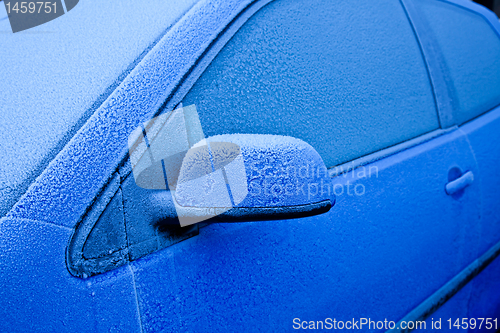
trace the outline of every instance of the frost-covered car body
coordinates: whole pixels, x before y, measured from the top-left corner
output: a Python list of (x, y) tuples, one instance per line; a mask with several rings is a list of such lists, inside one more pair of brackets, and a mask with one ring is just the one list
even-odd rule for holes
[[(316, 321), (368, 318), (374, 321), (442, 319), (444, 328), (448, 318), (496, 318), (500, 312), (499, 274), (500, 215), (498, 211), (500, 179), (495, 169), (500, 158), (499, 23), (493, 13), (468, 1), (385, 1), (381, 2), (323, 1), (197, 1), (175, 1), (144, 5), (82, 2), (65, 16), (23, 33), (2, 36), (2, 83), (7, 87), (2, 95), (2, 219), (0, 223), (0, 330), (12, 332), (41, 331), (284, 331), (316, 325)], [(127, 154), (127, 139), (131, 132), (146, 120), (180, 106), (196, 104), (206, 136), (228, 133), (291, 135), (309, 143), (320, 153), (338, 190), (335, 204), (328, 213), (299, 219), (226, 224), (218, 223), (196, 225), (175, 233), (157, 226), (148, 229), (134, 207), (149, 197), (134, 186)], [(75, 258), (81, 258), (82, 266), (74, 266)], [(364, 326), (365, 331), (387, 330)]]

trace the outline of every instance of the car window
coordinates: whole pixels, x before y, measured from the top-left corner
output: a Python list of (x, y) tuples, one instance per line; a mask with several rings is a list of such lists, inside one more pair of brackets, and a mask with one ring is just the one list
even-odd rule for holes
[(184, 105), (196, 104), (204, 131), (207, 136), (230, 133), (276, 134), (299, 138), (311, 144), (320, 154), (329, 168), (439, 128), (438, 117), (428, 74), (415, 36), (399, 1), (356, 1), (304, 0), (292, 1), (278, 0), (270, 3), (253, 16), (233, 37), (212, 62), (182, 101)]
[(456, 5), (439, 1), (420, 1), (421, 7), (429, 26), (433, 31), (439, 48), (444, 58), (455, 92), (457, 103), (453, 113), (456, 123), (461, 124), (491, 109), (500, 103), (500, 40), (498, 35), (484, 18), (478, 14)]

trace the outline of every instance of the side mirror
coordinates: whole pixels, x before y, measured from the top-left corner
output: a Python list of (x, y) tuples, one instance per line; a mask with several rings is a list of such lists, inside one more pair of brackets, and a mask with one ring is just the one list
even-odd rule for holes
[(210, 219), (222, 222), (239, 222), (299, 218), (328, 212), (335, 202), (331, 180), (324, 162), (313, 147), (301, 140), (290, 137), (271, 135), (232, 134), (215, 136), (202, 140), (193, 146), (185, 155), (175, 184), (170, 184), (172, 198), (181, 227)]
[(331, 180), (323, 161), (313, 147), (301, 140), (286, 136), (243, 134), (219, 135), (205, 139), (195, 105), (177, 109), (154, 118), (137, 128), (129, 137), (129, 152), (133, 175), (124, 181), (124, 194), (132, 204), (126, 209), (126, 214), (140, 217), (141, 221), (156, 225), (167, 224), (186, 226), (210, 219), (225, 222), (253, 221), (297, 218), (320, 214), (328, 211), (336, 202)]

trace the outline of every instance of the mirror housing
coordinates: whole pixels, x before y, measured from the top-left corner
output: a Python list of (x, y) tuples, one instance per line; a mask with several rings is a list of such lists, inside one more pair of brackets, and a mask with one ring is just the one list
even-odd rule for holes
[(335, 196), (333, 192), (332, 181), (322, 159), (313, 147), (301, 140), (291, 137), (272, 135), (233, 134), (214, 136), (200, 141), (189, 150), (184, 157), (174, 190), (171, 186), (172, 197), (181, 227), (210, 219), (223, 222), (255, 221), (298, 218), (326, 213), (335, 204)]

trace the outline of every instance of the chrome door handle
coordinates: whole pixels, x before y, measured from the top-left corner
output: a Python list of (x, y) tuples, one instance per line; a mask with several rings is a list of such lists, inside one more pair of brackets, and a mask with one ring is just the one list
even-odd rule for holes
[(474, 176), (472, 172), (473, 171), (468, 171), (461, 176), (457, 179), (450, 182), (445, 186), (446, 193), (449, 195), (452, 195), (462, 190), (468, 186), (471, 185), (474, 180)]

